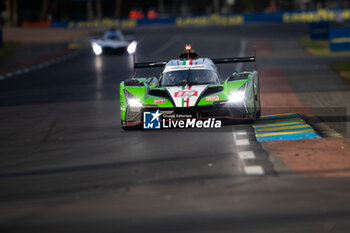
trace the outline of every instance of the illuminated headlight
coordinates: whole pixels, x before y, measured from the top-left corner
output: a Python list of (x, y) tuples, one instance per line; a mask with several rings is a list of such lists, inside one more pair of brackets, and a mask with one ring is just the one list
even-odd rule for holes
[(102, 52), (102, 47), (95, 42), (93, 42), (92, 45), (93, 53), (94, 51), (95, 55), (100, 55)]
[(244, 101), (245, 97), (245, 92), (243, 91), (238, 91), (230, 95), (229, 100), (230, 103), (236, 103)]
[(136, 52), (137, 42), (136, 41), (132, 41), (128, 46), (127, 48), (127, 52), (130, 54), (134, 54)]
[(142, 104), (139, 99), (133, 98), (132, 99), (128, 99), (128, 105), (132, 107), (142, 107)]

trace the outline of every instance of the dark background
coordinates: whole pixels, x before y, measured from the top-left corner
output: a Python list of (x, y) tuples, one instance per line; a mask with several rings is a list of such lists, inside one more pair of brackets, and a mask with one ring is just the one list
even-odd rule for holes
[(97, 19), (112, 17), (117, 18), (124, 17), (128, 17), (130, 10), (135, 9), (140, 10), (146, 14), (148, 10), (152, 9), (159, 13), (159, 17), (200, 14), (217, 13), (225, 14), (234, 13), (263, 12), (269, 12), (295, 10), (305, 10), (321, 8), (345, 8), (350, 6), (350, 0), (293, 0), (229, 0), (150, 0), (146, 1), (140, 0), (60, 0), (0, 0), (1, 21), (3, 25), (20, 25), (24, 21), (57, 21)]

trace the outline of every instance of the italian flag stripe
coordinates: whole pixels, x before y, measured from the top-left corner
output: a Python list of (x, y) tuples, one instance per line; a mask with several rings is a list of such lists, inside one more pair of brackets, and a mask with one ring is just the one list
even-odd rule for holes
[(183, 98), (182, 101), (182, 107), (189, 107), (189, 98)]
[[(184, 98), (182, 98), (182, 107), (184, 107)], [(185, 88), (185, 86), (183, 86), (182, 85), (181, 90), (184, 90)], [(186, 62), (185, 59), (184, 62)]]
[[(182, 98), (182, 107), (185, 107), (186, 104), (186, 107), (189, 107), (189, 98)], [(186, 89), (191, 90), (191, 87), (193, 86), (187, 86), (187, 88), (184, 86), (182, 86), (181, 89), (184, 90)]]

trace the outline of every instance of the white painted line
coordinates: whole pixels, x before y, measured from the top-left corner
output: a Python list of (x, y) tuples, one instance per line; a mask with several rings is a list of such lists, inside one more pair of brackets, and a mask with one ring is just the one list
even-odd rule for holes
[(14, 74), (19, 75), (23, 73), (22, 70), (18, 70), (14, 72), (16, 73)]
[(240, 131), (238, 131), (237, 130), (236, 135), (245, 135), (248, 133), (244, 130)]
[(263, 175), (264, 173), (264, 171), (262, 167), (260, 166), (245, 166), (244, 169), (246, 174), (249, 175)]
[(239, 139), (235, 141), (235, 142), (237, 146), (249, 145), (250, 144), (248, 139)]
[(239, 158), (243, 160), (246, 159), (255, 159), (255, 155), (253, 151), (240, 151), (242, 152), (238, 152), (238, 154)]
[(31, 70), (28, 68), (24, 68), (23, 71), (25, 73), (29, 72)]
[(6, 79), (5, 78), (2, 74), (0, 77), (0, 80)]
[(14, 74), (10, 72), (5, 75), (7, 77), (12, 77), (13, 75)]

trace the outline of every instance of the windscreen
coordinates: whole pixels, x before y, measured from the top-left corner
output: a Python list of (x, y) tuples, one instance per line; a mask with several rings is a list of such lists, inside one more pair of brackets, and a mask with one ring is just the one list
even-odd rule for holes
[(197, 70), (189, 69), (187, 70), (171, 71), (163, 73), (163, 76), (161, 80), (161, 86), (171, 86), (192, 85), (213, 84), (220, 84), (220, 81), (218, 76), (217, 73), (211, 70)]
[(104, 37), (105, 40), (123, 40), (123, 37), (121, 33), (117, 32), (109, 32), (105, 34)]

